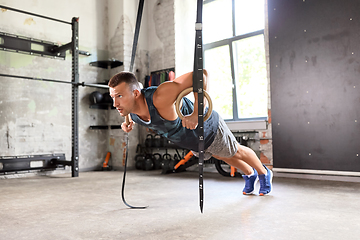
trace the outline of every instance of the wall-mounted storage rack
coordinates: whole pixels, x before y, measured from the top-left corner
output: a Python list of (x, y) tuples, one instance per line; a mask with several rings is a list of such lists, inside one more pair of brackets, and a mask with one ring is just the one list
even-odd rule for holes
[[(72, 86), (72, 155), (70, 161), (65, 160), (65, 155), (61, 155), (59, 159), (50, 157), (50, 159), (45, 155), (38, 156), (34, 155), (28, 157), (24, 156), (18, 157), (1, 157), (0, 160), (1, 172), (26, 170), (33, 169), (30, 164), (35, 161), (43, 162), (42, 166), (39, 165), (36, 169), (49, 169), (56, 168), (57, 165), (65, 166), (66, 165), (71, 166), (72, 177), (77, 177), (79, 173), (79, 158), (78, 135), (78, 86), (85, 86), (85, 83), (79, 83), (79, 62), (78, 58), (80, 53), (89, 56), (90, 53), (79, 50), (79, 18), (75, 17), (69, 22), (29, 12), (0, 5), (0, 8), (21, 13), (38, 17), (62, 23), (71, 25), (72, 34), (71, 41), (64, 45), (60, 46), (54, 43), (47, 41), (0, 32), (0, 50), (26, 54), (44, 57), (50, 57), (58, 59), (65, 59), (65, 51), (70, 50), (72, 55), (72, 78), (71, 82), (48, 79), (34, 78), (29, 77), (4, 74), (0, 74), (1, 77), (21, 78), (25, 78), (33, 80), (47, 81), (71, 84)], [(61, 158), (61, 163), (59, 162)]]

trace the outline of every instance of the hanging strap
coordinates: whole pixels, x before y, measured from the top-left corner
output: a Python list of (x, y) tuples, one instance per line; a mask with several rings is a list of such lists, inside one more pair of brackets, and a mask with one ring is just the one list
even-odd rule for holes
[(203, 114), (204, 110), (203, 98), (204, 94), (203, 87), (203, 59), (202, 22), (202, 16), (203, 0), (197, 0), (197, 20), (195, 26), (196, 33), (195, 42), (194, 66), (193, 75), (193, 91), (198, 93), (198, 130), (199, 144), (198, 148), (199, 154), (199, 200), (200, 210), (203, 214), (204, 195), (203, 176), (204, 148), (204, 118)]
[[(136, 54), (136, 51), (139, 34), (143, 8), (144, 2), (144, 0), (140, 0), (139, 3), (137, 16), (135, 32), (134, 37), (132, 52), (130, 67), (130, 72), (132, 72)], [(125, 184), (125, 180), (127, 167), (128, 149), (129, 145), (128, 141), (129, 137), (128, 138), (128, 133), (126, 133), (126, 152), (125, 156), (124, 169), (122, 187), (122, 192), (121, 190), (122, 195), (122, 199), (125, 205), (133, 209), (143, 209), (147, 207), (148, 206), (136, 207), (131, 205), (126, 202), (124, 194)], [(125, 115), (125, 120), (127, 125), (129, 125), (129, 117)]]
[(133, 42), (132, 53), (130, 66), (129, 71), (132, 72), (133, 72), (133, 67), (135, 59), (136, 51), (138, 40), (142, 15), (144, 3), (144, 0), (140, 0), (139, 3), (137, 17), (134, 36)]

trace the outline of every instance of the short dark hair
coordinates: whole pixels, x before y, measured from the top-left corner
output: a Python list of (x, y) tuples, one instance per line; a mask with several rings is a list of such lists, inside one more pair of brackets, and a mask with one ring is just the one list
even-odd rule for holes
[(140, 86), (137, 80), (135, 75), (133, 73), (125, 71), (121, 71), (123, 72), (118, 73), (111, 78), (108, 84), (108, 86), (113, 88), (124, 82), (129, 86), (131, 91), (136, 89), (140, 89)]

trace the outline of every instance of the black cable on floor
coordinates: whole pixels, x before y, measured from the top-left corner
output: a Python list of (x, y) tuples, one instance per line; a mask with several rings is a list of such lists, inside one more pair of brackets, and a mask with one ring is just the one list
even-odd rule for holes
[(122, 199), (125, 205), (132, 209), (144, 209), (148, 207), (146, 206), (139, 207), (133, 206), (131, 205), (126, 202), (124, 194), (125, 186), (125, 181), (127, 166), (128, 150), (128, 133), (126, 133), (126, 152), (125, 156), (124, 171), (123, 176), (122, 189), (121, 193), (122, 197)]
[[(135, 31), (133, 44), (131, 60), (130, 67), (130, 72), (132, 72), (135, 58), (138, 39), (142, 14), (144, 4), (144, 0), (140, 0), (139, 3), (137, 17)], [(125, 185), (125, 181), (127, 166), (128, 150), (129, 146), (128, 133), (126, 133), (126, 150), (124, 168), (123, 178), (122, 187), (122, 192), (121, 190), (122, 198), (124, 204), (132, 209), (143, 209), (148, 207), (146, 206), (140, 207), (136, 207), (128, 204), (125, 199), (124, 192)], [(128, 117), (126, 115), (125, 119)]]

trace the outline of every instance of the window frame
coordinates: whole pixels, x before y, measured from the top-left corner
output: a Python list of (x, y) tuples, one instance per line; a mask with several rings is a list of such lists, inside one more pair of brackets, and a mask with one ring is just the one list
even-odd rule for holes
[[(226, 122), (241, 122), (254, 121), (254, 122), (265, 121), (265, 123), (268, 119), (268, 116), (261, 117), (245, 118), (238, 118), (238, 112), (236, 88), (235, 65), (233, 50), (233, 43), (236, 41), (260, 35), (264, 35), (265, 29), (263, 29), (248, 33), (239, 35), (235, 35), (236, 31), (235, 27), (235, 0), (231, 0), (232, 2), (232, 37), (214, 42), (203, 44), (203, 49), (204, 51), (224, 46), (228, 46), (230, 54), (229, 53), (230, 60), (231, 74), (233, 89), (232, 87), (233, 97), (233, 119), (225, 119)], [(216, 0), (204, 0), (204, 5), (211, 2), (218, 1)], [(266, 51), (265, 46), (265, 41), (264, 44), (264, 51)], [(204, 57), (204, 63), (206, 60)], [(264, 38), (265, 40), (265, 35)]]

